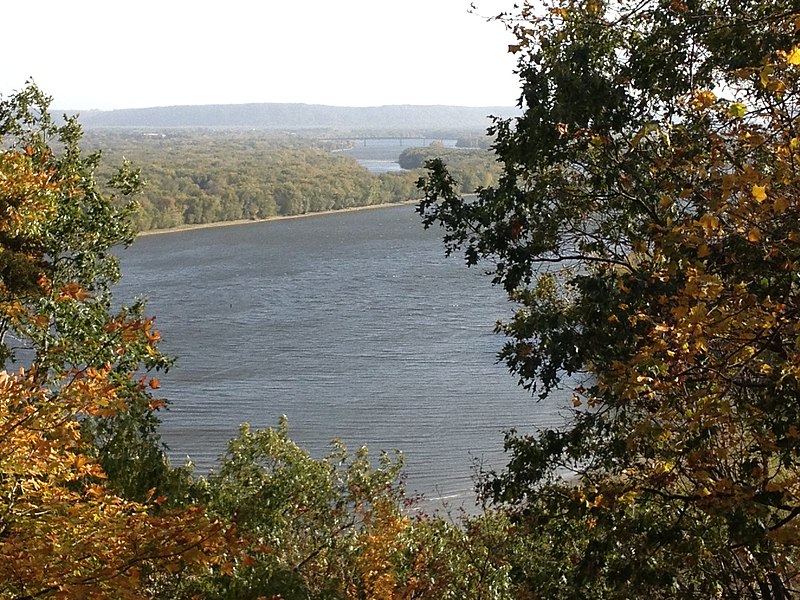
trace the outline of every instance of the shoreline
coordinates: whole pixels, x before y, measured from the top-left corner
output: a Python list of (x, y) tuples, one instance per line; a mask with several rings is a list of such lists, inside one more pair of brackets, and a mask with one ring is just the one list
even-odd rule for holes
[(170, 228), (163, 228), (141, 231), (136, 234), (137, 238), (146, 236), (159, 235), (220, 227), (235, 226), (249, 224), (264, 223), (272, 221), (297, 219), (343, 213), (356, 212), (366, 210), (385, 208), (418, 204), (420, 200), (406, 200), (406, 201), (386, 203), (313, 212), (296, 215), (279, 215), (258, 219), (242, 219), (199, 224), (185, 224)]

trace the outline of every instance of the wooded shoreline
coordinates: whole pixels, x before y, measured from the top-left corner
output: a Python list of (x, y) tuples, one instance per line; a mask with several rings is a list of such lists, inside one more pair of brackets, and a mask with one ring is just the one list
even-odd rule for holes
[(277, 215), (260, 219), (241, 219), (199, 224), (184, 224), (169, 228), (154, 229), (142, 231), (137, 234), (137, 237), (141, 237), (189, 231), (203, 229), (259, 223), (281, 220), (287, 220), (334, 214), (355, 212), (366, 210), (411, 205), (419, 203), (419, 200), (409, 200), (407, 201), (386, 203), (321, 211), (304, 213), (297, 215)]

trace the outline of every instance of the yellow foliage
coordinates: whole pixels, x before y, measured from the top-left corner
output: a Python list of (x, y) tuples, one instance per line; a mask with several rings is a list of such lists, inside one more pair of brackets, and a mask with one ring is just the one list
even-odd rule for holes
[(38, 385), (30, 373), (22, 371), (16, 374), (0, 373), (0, 498), (3, 531), (0, 537), (0, 596), (5, 597), (133, 598), (138, 597), (143, 566), (181, 570), (189, 563), (202, 563), (212, 561), (224, 543), (221, 526), (208, 520), (199, 508), (190, 508), (179, 513), (152, 516), (147, 505), (121, 499), (105, 487), (105, 476), (99, 464), (85, 452), (76, 417), (82, 413), (92, 414), (116, 402), (115, 387), (109, 382), (108, 371), (92, 370), (86, 373), (70, 373), (66, 383), (55, 393)]
[(693, 104), (698, 108), (702, 108), (702, 109), (710, 107), (716, 100), (716, 95), (712, 91), (708, 90), (699, 90), (694, 93), (693, 100)]
[(728, 110), (728, 114), (733, 117), (741, 118), (745, 116), (747, 111), (747, 106), (740, 102), (735, 102), (730, 105)]
[(360, 550), (357, 561), (357, 568), (361, 583), (362, 590), (351, 590), (349, 595), (353, 598), (365, 598), (369, 600), (392, 600), (399, 583), (395, 565), (397, 561), (397, 556), (404, 546), (402, 536), (410, 524), (409, 518), (399, 513), (397, 505), (383, 498), (374, 508), (359, 539)]
[(752, 195), (754, 199), (758, 202), (762, 202), (767, 198), (766, 189), (766, 185), (754, 185), (752, 188)]
[(51, 170), (43, 171), (34, 165), (30, 157), (22, 152), (8, 150), (0, 153), (0, 217), (0, 230), (13, 238), (34, 236), (41, 231), (41, 226), (55, 215), (57, 194), (59, 187)]

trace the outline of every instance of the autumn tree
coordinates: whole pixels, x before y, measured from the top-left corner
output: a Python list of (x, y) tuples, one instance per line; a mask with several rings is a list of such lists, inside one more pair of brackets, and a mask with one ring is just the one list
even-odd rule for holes
[(800, 534), (800, 191), (800, 34), (800, 11), (794, 1), (717, 0), (557, 0), (540, 4), (523, 3), (517, 14), (501, 16), (516, 35), (523, 116), (493, 124), (494, 148), (505, 169), (498, 183), (472, 199), (461, 198), (443, 164), (432, 161), (420, 210), (426, 225), (441, 224), (448, 253), (463, 249), (468, 264), (485, 263), (518, 307), (513, 318), (498, 327), (508, 338), (501, 355), (521, 384), (548, 403), (571, 397), (572, 414), (566, 427), (507, 437), (510, 465), (485, 483), (485, 493), (516, 510), (518, 531), (528, 542), (529, 553), (517, 554), (516, 578), (535, 594), (553, 598), (654, 596), (665, 598), (733, 597), (788, 598), (797, 595)]
[[(111, 285), (120, 277), (116, 260), (109, 252), (114, 245), (131, 242), (130, 203), (119, 204), (103, 191), (93, 176), (100, 155), (82, 156), (78, 143), (81, 131), (74, 118), (56, 125), (48, 113), (49, 99), (30, 83), (24, 90), (0, 101), (0, 346), (6, 369), (0, 375), (0, 595), (5, 598), (142, 598), (150, 573), (163, 569), (171, 572), (226, 559), (225, 527), (207, 517), (201, 507), (167, 508), (173, 504), (185, 504), (163, 494), (181, 487), (182, 474), (170, 471), (158, 441), (154, 411), (162, 404), (148, 391), (159, 386), (149, 372), (170, 364), (157, 349), (158, 334), (140, 306), (111, 311)], [(109, 185), (124, 197), (136, 189), (136, 173), (124, 167)]]
[(167, 499), (154, 496), (143, 502), (128, 501), (115, 493), (99, 463), (91, 456), (81, 435), (78, 418), (121, 410), (122, 401), (107, 371), (89, 370), (55, 392), (38, 384), (32, 373), (0, 374), (0, 547), (0, 596), (11, 599), (54, 598), (141, 598), (154, 573), (177, 573), (226, 560), (228, 545), (223, 524), (209, 520), (199, 506), (167, 511), (159, 507)]
[(407, 546), (403, 535), (410, 527), (410, 520), (402, 513), (404, 492), (400, 477), (403, 456), (382, 454), (377, 465), (373, 464), (364, 446), (352, 454), (339, 442), (333, 442), (330, 455), (317, 460), (289, 438), (287, 421), (284, 417), (277, 427), (255, 430), (243, 424), (237, 437), (231, 441), (218, 469), (207, 478), (209, 511), (224, 521), (236, 523), (242, 553), (234, 563), (215, 565), (202, 574), (181, 579), (171, 578), (165, 598), (238, 598), (280, 597), (287, 600), (306, 598), (390, 599), (403, 580), (398, 573), (402, 550)]
[(112, 310), (112, 286), (120, 277), (118, 260), (110, 249), (132, 243), (135, 233), (131, 218), (137, 206), (130, 196), (140, 188), (139, 173), (125, 163), (108, 182), (96, 180), (95, 173), (100, 163), (100, 153), (84, 156), (79, 145), (83, 133), (75, 116), (56, 123), (48, 112), (50, 99), (32, 85), (0, 102), (0, 137), (5, 151), (2, 156), (2, 204), (4, 219), (0, 226), (2, 277), (0, 284), (0, 353), (7, 368), (28, 365), (40, 384), (56, 387), (73, 378), (72, 371), (112, 366), (108, 376), (115, 379), (127, 408), (109, 417), (83, 419), (85, 434), (94, 438), (97, 456), (121, 492), (140, 500), (150, 488), (164, 484), (169, 477), (157, 431), (156, 409), (162, 405), (147, 392), (158, 385), (158, 379), (141, 375), (168, 367), (172, 362), (158, 351), (159, 334), (151, 318), (145, 316), (143, 303)]
[(242, 551), (235, 560), (213, 564), (202, 573), (179, 578), (171, 577), (162, 597), (173, 599), (188, 598), (254, 600), (258, 598), (370, 600), (443, 600), (482, 599), (509, 600), (519, 598), (509, 576), (515, 547), (508, 540), (512, 525), (506, 513), (494, 512), (457, 521), (423, 514), (405, 494), (402, 477), (403, 455), (383, 453), (374, 461), (365, 446), (351, 453), (340, 441), (333, 440), (328, 456), (316, 459), (290, 439), (287, 420), (283, 418), (277, 427), (258, 430), (242, 425), (239, 435), (231, 441), (217, 471), (208, 476), (209, 511), (222, 520), (235, 522)]

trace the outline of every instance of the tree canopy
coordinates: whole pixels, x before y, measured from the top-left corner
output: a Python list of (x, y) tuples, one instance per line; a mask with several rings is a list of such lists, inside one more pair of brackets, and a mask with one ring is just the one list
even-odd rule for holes
[[(344, 150), (352, 150), (355, 138), (387, 136), (399, 141), (406, 137), (425, 136), (418, 132), (344, 131), (303, 131), (287, 133), (266, 130), (172, 129), (157, 132), (147, 129), (88, 129), (80, 142), (83, 151), (102, 152), (105, 160), (98, 164), (98, 181), (112, 177), (112, 166), (128, 160), (140, 170), (143, 185), (136, 196), (137, 210), (132, 213), (131, 220), (138, 231), (161, 228), (247, 219), (251, 220), (418, 200), (422, 194), (415, 185), (426, 157), (443, 156), (466, 193), (493, 182), (497, 171), (492, 153), (484, 148), (450, 150), (443, 148), (420, 149), (418, 157), (408, 163), (400, 159), (403, 170), (372, 173)], [(384, 156), (395, 158), (400, 151), (399, 145)], [(455, 137), (458, 132), (432, 132)], [(476, 135), (473, 141), (479, 144), (483, 138)]]
[(468, 264), (485, 263), (518, 307), (513, 318), (498, 327), (509, 338), (501, 355), (520, 382), (544, 400), (569, 393), (574, 409), (567, 427), (507, 437), (510, 465), (484, 483), (485, 494), (517, 511), (520, 531), (526, 531), (541, 560), (521, 565), (516, 576), (538, 595), (554, 598), (643, 596), (789, 598), (797, 589), (800, 534), (800, 294), (800, 160), (800, 11), (793, 1), (710, 0), (555, 0), (543, 4), (523, 3), (517, 14), (500, 16), (516, 34), (522, 117), (494, 122), (495, 150), (504, 168), (498, 183), (473, 199), (460, 197), (443, 163), (432, 161), (420, 210), (426, 225), (442, 225), (447, 252), (463, 251)]

